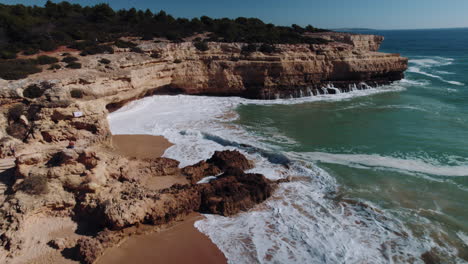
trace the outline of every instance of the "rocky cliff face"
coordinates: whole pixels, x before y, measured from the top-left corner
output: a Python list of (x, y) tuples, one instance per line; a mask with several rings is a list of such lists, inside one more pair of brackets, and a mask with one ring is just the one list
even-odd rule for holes
[[(376, 53), (383, 39), (379, 36), (336, 33), (322, 33), (315, 36), (332, 41), (328, 44), (300, 45), (276, 45), (276, 51), (271, 53), (254, 52), (246, 55), (241, 49), (246, 44), (236, 43), (209, 43), (209, 51), (198, 51), (191, 42), (179, 43), (156, 43), (149, 41), (140, 41), (140, 47), (144, 50), (143, 54), (131, 53), (122, 48), (113, 54), (90, 56), (82, 58), (83, 70), (61, 70), (54, 72), (36, 74), (26, 80), (5, 82), (1, 83), (4, 88), (1, 94), (21, 94), (21, 90), (28, 83), (43, 80), (53, 80), (61, 92), (54, 95), (63, 99), (71, 89), (82, 89), (87, 95), (97, 98), (113, 95), (123, 98), (122, 93), (129, 93), (135, 96), (147, 92), (166, 92), (204, 95), (233, 95), (251, 98), (269, 99), (325, 93), (336, 93), (335, 89), (321, 89), (330, 84), (347, 92), (353, 87), (359, 89), (367, 87), (363, 83), (372, 86), (386, 84), (401, 79), (407, 67), (407, 59), (395, 54)], [(101, 56), (113, 61), (108, 65), (101, 65), (97, 62)]]

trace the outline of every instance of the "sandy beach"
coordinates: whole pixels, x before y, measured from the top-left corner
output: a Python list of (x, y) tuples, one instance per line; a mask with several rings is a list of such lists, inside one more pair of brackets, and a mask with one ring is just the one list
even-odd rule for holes
[(112, 141), (113, 145), (118, 153), (126, 156), (139, 159), (143, 159), (161, 157), (166, 149), (173, 145), (167, 139), (162, 136), (142, 135), (112, 135)]
[[(210, 264), (227, 263), (225, 256), (209, 238), (194, 227), (194, 222), (202, 218), (201, 214), (194, 214), (188, 216), (185, 220), (178, 223), (163, 231), (142, 235), (137, 235), (130, 237), (120, 245), (110, 249), (99, 259), (98, 264), (135, 263), (139, 263), (143, 264), (152, 263), (179, 264), (177, 263)], [(113, 145), (117, 152), (128, 157), (139, 159), (154, 158), (162, 156), (165, 150), (173, 145), (167, 139), (161, 136), (141, 135), (112, 135)], [(144, 181), (147, 185), (157, 189), (169, 187), (175, 183), (183, 184), (187, 183), (186, 178), (180, 175), (172, 175), (174, 176), (154, 177), (150, 177)]]
[(128, 263), (139, 264), (157, 263), (172, 264), (180, 264), (184, 263), (199, 264), (210, 264), (227, 263), (225, 256), (209, 238), (197, 230), (194, 226), (194, 222), (204, 217), (198, 214), (192, 214), (185, 220), (163, 231), (142, 235), (132, 236), (119, 246), (108, 250), (99, 260), (96, 264), (124, 264)]

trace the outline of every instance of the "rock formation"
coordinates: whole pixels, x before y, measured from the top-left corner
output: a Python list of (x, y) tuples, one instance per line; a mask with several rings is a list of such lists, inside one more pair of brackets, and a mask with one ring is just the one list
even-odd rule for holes
[[(275, 45), (276, 51), (267, 54), (259, 52), (247, 54), (242, 50), (243, 43), (208, 43), (209, 51), (198, 51), (191, 42), (177, 43), (138, 41), (143, 53), (136, 53), (123, 49), (116, 50), (115, 54), (96, 55), (81, 57), (82, 69), (64, 69), (34, 74), (23, 80), (13, 81), (0, 80), (0, 157), (14, 157), (16, 166), (13, 177), (1, 182), (4, 186), (0, 208), (0, 263), (8, 262), (23, 251), (25, 222), (39, 214), (72, 217), (76, 221), (93, 223), (99, 234), (79, 239), (75, 247), (84, 262), (92, 263), (108, 248), (123, 238), (119, 230), (142, 223), (155, 225), (168, 223), (191, 212), (197, 212), (230, 215), (249, 209), (270, 196), (275, 185), (262, 175), (244, 173), (253, 166), (241, 153), (234, 151), (216, 152), (211, 159), (180, 169), (177, 161), (164, 158), (145, 160), (130, 160), (115, 153), (110, 142), (111, 135), (106, 117), (109, 112), (132, 100), (157, 93), (180, 93), (202, 95), (233, 95), (263, 99), (342, 92), (388, 83), (402, 78), (408, 61), (397, 54), (387, 54), (376, 52), (383, 38), (376, 36), (327, 33), (314, 36), (327, 39), (331, 43), (311, 45)], [(176, 174), (187, 179), (187, 184), (161, 189), (148, 187), (143, 183), (150, 177), (158, 177)], [(44, 94), (34, 99), (23, 97), (23, 90), (34, 84), (44, 86)], [(218, 176), (215, 180), (202, 184), (196, 184), (205, 176)], [(70, 91), (82, 90), (83, 98), (72, 98)], [(66, 243), (55, 239), (50, 245), (62, 249)], [(104, 56), (111, 64), (103, 65), (98, 62)], [(74, 149), (66, 149), (70, 140), (76, 142)]]

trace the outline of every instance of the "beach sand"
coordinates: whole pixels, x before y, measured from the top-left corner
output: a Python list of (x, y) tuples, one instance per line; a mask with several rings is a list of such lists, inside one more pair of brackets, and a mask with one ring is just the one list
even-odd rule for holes
[[(120, 245), (110, 249), (98, 260), (97, 264), (113, 264), (122, 263), (146, 264), (153, 263), (176, 264), (182, 263), (201, 264), (210, 264), (227, 263), (225, 256), (209, 238), (194, 227), (194, 222), (204, 217), (202, 215), (194, 213), (182, 221), (164, 230), (143, 235), (135, 235), (130, 237)], [(173, 145), (167, 139), (161, 136), (141, 135), (113, 135), (112, 142), (117, 152), (128, 157), (139, 159), (154, 158), (162, 156), (165, 150)], [(144, 184), (153, 189), (160, 189), (170, 187), (173, 183), (184, 184), (189, 184), (184, 176), (180, 175), (171, 175), (173, 176), (153, 177), (149, 177), (143, 180)]]
[(182, 264), (186, 263), (195, 264), (210, 264), (227, 263), (225, 256), (209, 238), (197, 230), (194, 226), (194, 222), (204, 217), (198, 214), (192, 214), (185, 220), (163, 231), (142, 235), (132, 236), (119, 246), (108, 250), (99, 260), (97, 264), (125, 264), (129, 263), (136, 264), (162, 263), (167, 264)]
[(161, 157), (166, 149), (173, 145), (167, 139), (162, 136), (142, 135), (112, 135), (112, 141), (113, 145), (118, 153), (125, 156), (139, 159), (143, 159)]

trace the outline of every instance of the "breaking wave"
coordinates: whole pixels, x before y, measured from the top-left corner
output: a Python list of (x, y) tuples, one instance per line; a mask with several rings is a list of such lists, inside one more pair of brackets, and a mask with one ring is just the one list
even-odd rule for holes
[[(308, 102), (346, 100), (355, 97), (384, 92), (404, 90), (404, 86), (396, 85), (376, 89), (360, 90), (342, 94), (313, 96), (286, 100), (282, 99), (269, 101), (241, 99), (236, 97), (174, 96), (154, 96), (135, 101), (108, 116), (111, 130), (114, 134), (141, 134), (162, 135), (175, 144), (165, 151), (164, 156), (179, 160), (183, 167), (208, 158), (217, 150), (238, 149), (257, 164), (250, 172), (261, 173), (272, 179), (292, 177), (293, 181), (281, 185), (271, 198), (248, 212), (232, 217), (209, 215), (195, 224), (198, 229), (209, 236), (228, 258), (229, 263), (389, 263), (396, 259), (400, 262), (412, 262), (424, 252), (433, 248), (455, 255), (457, 250), (441, 246), (428, 236), (423, 239), (416, 238), (407, 227), (395, 217), (370, 203), (353, 200), (343, 200), (338, 196), (339, 187), (334, 178), (313, 162), (324, 158), (331, 162), (354, 163), (364, 166), (399, 166), (403, 169), (408, 169), (413, 165), (419, 166), (419, 171), (429, 171), (433, 169), (440, 174), (453, 174), (464, 176), (460, 169), (442, 168), (418, 162), (401, 165), (401, 160), (391, 160), (379, 161), (378, 157), (349, 157), (323, 153), (284, 153), (278, 147), (264, 143), (261, 138), (248, 132), (242, 127), (231, 122), (239, 117), (235, 111), (240, 104), (298, 104)], [(282, 139), (287, 138), (276, 131), (274, 136)]]
[(362, 154), (335, 154), (319, 152), (311, 152), (307, 153), (291, 153), (292, 156), (308, 160), (313, 160), (328, 163), (344, 165), (353, 167), (379, 169), (387, 169), (411, 172), (421, 173), (440, 176), (468, 176), (468, 164), (462, 163), (457, 166), (445, 166), (437, 163), (414, 158), (412, 159), (407, 159), (383, 156), (376, 154), (372, 155)]
[(460, 82), (451, 80), (447, 80), (440, 76), (434, 73), (443, 74), (450, 74), (450, 72), (437, 70), (435, 71), (431, 70), (434, 68), (445, 66), (453, 64), (454, 59), (450, 58), (436, 57), (432, 57), (430, 58), (412, 59), (408, 61), (411, 66), (406, 71), (419, 74), (429, 77), (434, 78), (446, 83), (459, 86), (463, 86), (464, 84)]

